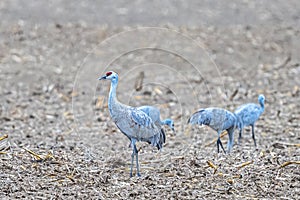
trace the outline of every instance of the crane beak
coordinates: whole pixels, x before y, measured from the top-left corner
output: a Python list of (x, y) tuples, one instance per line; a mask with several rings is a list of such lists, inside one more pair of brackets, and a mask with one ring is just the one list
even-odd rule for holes
[(106, 79), (106, 75), (103, 76), (98, 78), (98, 80), (101, 80)]
[(171, 128), (171, 129), (174, 135), (176, 133), (175, 128)]

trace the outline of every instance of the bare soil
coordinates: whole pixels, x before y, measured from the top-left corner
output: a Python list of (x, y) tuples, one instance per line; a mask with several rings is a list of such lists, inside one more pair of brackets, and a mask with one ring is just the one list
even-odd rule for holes
[[(126, 6), (126, 2), (118, 3), (117, 14), (112, 13), (108, 21), (97, 21), (102, 15), (98, 13), (89, 18), (89, 7), (94, 9), (92, 3), (76, 5), (55, 1), (51, 8), (58, 14), (53, 16), (38, 3), (29, 2), (32, 13), (20, 9), (20, 2), (13, 0), (0, 3), (2, 21), (0, 32), (0, 136), (9, 136), (0, 141), (0, 199), (164, 199), (299, 199), (300, 193), (300, 122), (300, 61), (299, 57), (300, 47), (299, 8), (299, 1), (287, 3), (277, 1), (269, 7), (268, 3), (238, 3), (227, 5), (222, 3), (198, 5), (203, 11), (203, 20), (199, 19), (195, 8), (179, 5), (186, 13), (191, 8), (193, 17), (189, 19), (185, 13), (182, 19), (175, 14), (181, 8), (166, 5), (161, 13), (154, 17), (146, 17), (139, 21), (134, 19), (140, 16), (137, 7), (146, 12), (141, 2), (136, 5), (128, 4), (128, 9), (119, 9)], [(166, 127), (167, 141), (163, 149), (159, 151), (145, 143), (138, 144), (142, 177), (129, 178), (131, 151), (128, 140), (117, 128), (110, 119), (107, 108), (108, 82), (98, 82), (96, 78), (104, 73), (105, 67), (94, 61), (94, 68), (86, 67), (84, 60), (92, 59), (91, 54), (99, 47), (99, 43), (118, 33), (153, 24), (159, 27), (175, 30), (202, 44), (212, 58), (187, 48), (193, 57), (205, 59), (200, 68), (201, 75), (182, 57), (157, 49), (142, 49), (127, 53), (112, 61), (110, 69), (118, 71), (120, 78), (118, 97), (121, 102), (135, 106), (148, 104), (159, 106), (163, 118), (169, 117), (175, 120), (176, 134)], [(231, 154), (217, 153), (215, 138), (218, 134), (206, 127), (191, 127), (186, 124), (188, 117), (197, 109), (210, 106), (221, 107), (232, 111), (241, 104), (252, 102), (257, 103), (257, 96), (262, 93), (266, 96), (266, 109), (256, 125), (257, 150), (254, 148), (250, 128), (245, 129), (241, 145), (237, 144), (238, 131), (235, 132), (235, 144)], [(221, 13), (227, 7), (246, 12), (236, 12), (236, 16), (224, 11), (225, 20), (210, 17), (210, 13)], [(125, 41), (118, 47), (108, 48), (106, 52), (116, 53), (119, 48), (131, 49), (130, 43)], [(136, 90), (136, 83), (142, 71), (144, 75), (142, 90)], [(96, 4), (94, 8), (104, 8), (102, 17), (107, 18), (110, 8)], [(181, 48), (181, 41), (174, 40), (171, 45)], [(227, 135), (220, 140), (226, 145)], [(124, 20), (118, 21), (119, 15), (123, 16)], [(212, 60), (218, 67), (211, 67)], [(211, 20), (209, 24), (204, 23), (205, 19)], [(103, 52), (96, 52), (101, 57)], [(129, 12), (136, 9), (135, 13)]]

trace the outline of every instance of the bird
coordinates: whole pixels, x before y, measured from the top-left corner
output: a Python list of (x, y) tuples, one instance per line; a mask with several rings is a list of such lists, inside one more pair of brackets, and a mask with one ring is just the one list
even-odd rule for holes
[(201, 109), (192, 114), (190, 118), (188, 119), (188, 123), (193, 124), (206, 125), (213, 129), (213, 130), (217, 131), (218, 136), (217, 143), (217, 150), (219, 154), (219, 147), (220, 145), (225, 154), (226, 152), (223, 147), (220, 137), (221, 134), (225, 129), (228, 133), (229, 139), (227, 145), (227, 150), (229, 154), (231, 150), (232, 150), (234, 137), (234, 131), (237, 126), (237, 119), (235, 115), (231, 112), (227, 110), (220, 108), (212, 107), (208, 107), (210, 108)]
[(261, 93), (258, 97), (258, 99), (259, 105), (254, 103), (251, 103), (245, 104), (237, 108), (234, 113), (235, 113), (237, 117), (239, 122), (238, 124), (239, 134), (239, 139), (238, 137), (239, 144), (242, 137), (242, 132), (244, 127), (247, 126), (251, 126), (252, 128), (252, 136), (254, 143), (255, 147), (257, 147), (254, 130), (255, 123), (259, 118), (264, 111), (265, 105), (265, 96), (262, 94)]
[[(146, 113), (153, 121), (158, 127), (161, 127), (163, 125), (167, 125), (174, 133), (175, 131), (175, 127), (174, 122), (173, 120), (168, 118), (164, 120), (161, 120), (160, 117), (160, 113), (159, 109), (153, 106), (150, 106), (146, 105), (148, 106), (143, 106), (137, 107), (137, 109), (142, 111)], [(130, 143), (129, 148), (131, 145)]]
[(174, 122), (173, 120), (168, 118), (163, 120), (160, 119), (160, 113), (159, 109), (153, 106), (140, 106), (142, 107), (138, 107), (137, 109), (142, 111), (146, 113), (154, 122), (157, 126), (165, 125), (169, 126), (170, 129), (175, 133)]
[(110, 80), (111, 82), (109, 94), (108, 99), (108, 107), (110, 115), (112, 119), (121, 132), (130, 140), (131, 144), (132, 151), (131, 158), (130, 177), (134, 176), (133, 175), (133, 168), (134, 156), (136, 159), (136, 176), (141, 177), (140, 173), (138, 159), (138, 151), (136, 146), (136, 142), (140, 141), (147, 142), (158, 149), (158, 150), (162, 149), (163, 145), (165, 142), (166, 138), (164, 130), (159, 126), (156, 125), (149, 115), (142, 111), (134, 107), (120, 103), (117, 98), (116, 91), (118, 83), (119, 78), (117, 73), (113, 71), (108, 71), (102, 76), (97, 79), (102, 80)]

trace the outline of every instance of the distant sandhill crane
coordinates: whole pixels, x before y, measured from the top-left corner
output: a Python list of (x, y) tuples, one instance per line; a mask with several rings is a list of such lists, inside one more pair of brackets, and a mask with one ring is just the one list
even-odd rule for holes
[(219, 154), (219, 146), (222, 146), (221, 147), (225, 153), (227, 153), (226, 152), (223, 147), (220, 137), (222, 131), (226, 130), (228, 133), (229, 138), (227, 146), (227, 148), (228, 154), (231, 150), (233, 145), (234, 133), (234, 131), (237, 125), (237, 119), (235, 115), (229, 111), (219, 108), (207, 108), (205, 109), (201, 109), (196, 112), (189, 118), (188, 123), (193, 124), (206, 125), (210, 127), (218, 133), (217, 148)]
[(235, 113), (239, 120), (239, 126), (238, 124), (239, 132), (239, 142), (241, 141), (243, 128), (246, 126), (251, 126), (252, 128), (252, 136), (254, 143), (255, 147), (257, 147), (254, 130), (255, 122), (259, 119), (260, 115), (264, 112), (264, 105), (265, 99), (264, 95), (260, 94), (258, 97), (258, 101), (260, 105), (252, 103), (246, 104), (243, 105), (237, 108), (234, 113)]
[(163, 120), (160, 119), (160, 113), (159, 109), (153, 106), (140, 106), (142, 107), (137, 107), (138, 110), (141, 110), (147, 114), (153, 121), (157, 126), (161, 125), (165, 125), (169, 126), (169, 128), (173, 131), (175, 131), (174, 125), (174, 121), (173, 120), (168, 118)]

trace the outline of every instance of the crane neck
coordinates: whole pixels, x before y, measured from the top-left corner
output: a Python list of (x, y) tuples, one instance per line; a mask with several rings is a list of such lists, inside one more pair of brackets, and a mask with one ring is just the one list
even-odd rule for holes
[(264, 101), (261, 101), (259, 102), (261, 107), (261, 111), (263, 112), (265, 107), (264, 105)]
[(166, 119), (161, 121), (161, 125), (169, 125), (170, 123), (170, 119)]
[(160, 124), (163, 125), (167, 125), (167, 121), (165, 120), (160, 120)]
[(111, 80), (111, 85), (109, 94), (108, 103), (108, 107), (111, 114), (112, 114), (113, 108), (114, 107), (118, 104), (118, 101), (116, 95), (116, 91), (118, 83), (118, 78), (115, 78)]

